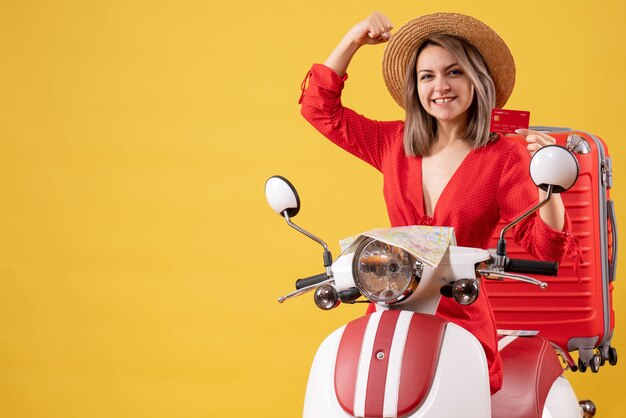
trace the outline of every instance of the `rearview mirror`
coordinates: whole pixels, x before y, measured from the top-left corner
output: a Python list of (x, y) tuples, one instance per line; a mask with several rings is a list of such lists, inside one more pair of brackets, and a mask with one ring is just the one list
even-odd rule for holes
[(550, 145), (542, 147), (533, 156), (530, 163), (530, 175), (535, 185), (545, 191), (552, 185), (552, 193), (558, 193), (565, 192), (573, 186), (577, 179), (579, 174), (579, 166), (576, 157), (564, 147), (557, 145)]
[(297, 192), (294, 186), (285, 178), (281, 176), (272, 176), (266, 181), (265, 188), (265, 192), (266, 198), (269, 204), (275, 212), (282, 216), (286, 212), (289, 217), (295, 216), (299, 212), (300, 206), (300, 200)]

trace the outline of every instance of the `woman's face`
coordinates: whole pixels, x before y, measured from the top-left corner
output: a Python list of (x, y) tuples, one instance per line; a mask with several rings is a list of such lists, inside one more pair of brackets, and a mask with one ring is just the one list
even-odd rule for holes
[(467, 123), (467, 112), (472, 102), (474, 94), (474, 89), (468, 77), (462, 69), (457, 60), (448, 50), (436, 45), (428, 45), (421, 51), (416, 63), (417, 81), (417, 88), (420, 101), (425, 110), (431, 115), (436, 118), (438, 122)]

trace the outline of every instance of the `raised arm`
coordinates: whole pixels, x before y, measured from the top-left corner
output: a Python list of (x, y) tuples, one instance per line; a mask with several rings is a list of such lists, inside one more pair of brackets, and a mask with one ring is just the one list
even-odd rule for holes
[(386, 42), (391, 36), (389, 32), (392, 26), (388, 19), (378, 12), (374, 12), (366, 19), (360, 22), (350, 29), (323, 65), (314, 63), (302, 84), (302, 93), (300, 98), (301, 112), (305, 119), (326, 137), (342, 148), (380, 170), (384, 153), (389, 146), (402, 136), (403, 121), (382, 122), (365, 117), (344, 106), (341, 101), (341, 95), (347, 75), (346, 70), (355, 52), (363, 45)]
[(343, 77), (353, 56), (360, 47), (367, 44), (380, 44), (388, 41), (391, 36), (390, 31), (393, 27), (389, 19), (379, 12), (373, 12), (368, 18), (358, 23), (349, 30), (337, 46), (332, 52), (324, 64), (328, 67), (334, 70), (339, 77)]

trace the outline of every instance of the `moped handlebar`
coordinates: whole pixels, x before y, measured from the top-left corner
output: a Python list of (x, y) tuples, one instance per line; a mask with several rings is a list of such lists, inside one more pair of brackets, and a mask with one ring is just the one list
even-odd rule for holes
[(507, 258), (505, 262), (504, 271), (516, 273), (552, 276), (556, 276), (558, 271), (558, 263), (554, 262), (550, 262), (524, 259), (511, 259)]
[(297, 290), (307, 287), (319, 284), (327, 280), (329, 276), (325, 273), (323, 273), (296, 280), (295, 286)]

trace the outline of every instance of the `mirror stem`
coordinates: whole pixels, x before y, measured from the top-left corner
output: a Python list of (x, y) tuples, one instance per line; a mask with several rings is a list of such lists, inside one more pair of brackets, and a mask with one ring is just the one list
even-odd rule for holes
[(324, 241), (295, 224), (291, 221), (287, 211), (283, 211), (283, 215), (288, 225), (295, 229), (299, 232), (310, 238), (320, 244), (324, 248), (324, 252), (323, 257), (326, 270), (327, 277), (331, 278), (333, 277), (331, 268), (332, 262), (332, 255), (328, 248), (327, 244)]
[(506, 241), (504, 237), (507, 231), (516, 225), (531, 214), (539, 209), (549, 202), (551, 198), (554, 185), (548, 185), (546, 191), (546, 195), (545, 199), (535, 206), (531, 208), (523, 214), (514, 220), (502, 229), (498, 243), (497, 247), (496, 256), (496, 266), (503, 269), (506, 261)]

